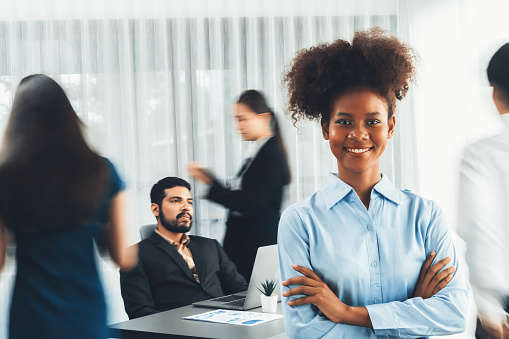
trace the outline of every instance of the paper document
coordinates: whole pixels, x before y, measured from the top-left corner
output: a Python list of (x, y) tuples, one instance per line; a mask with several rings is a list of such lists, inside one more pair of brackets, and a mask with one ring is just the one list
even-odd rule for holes
[(259, 324), (265, 323), (273, 320), (282, 318), (283, 316), (279, 314), (273, 314), (253, 312), (240, 311), (224, 310), (217, 310), (186, 317), (182, 319), (211, 322), (227, 324), (232, 324), (248, 326), (253, 326)]

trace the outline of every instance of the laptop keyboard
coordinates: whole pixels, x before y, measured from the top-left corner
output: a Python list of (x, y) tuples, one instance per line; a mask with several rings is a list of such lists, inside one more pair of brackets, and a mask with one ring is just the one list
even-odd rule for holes
[(210, 300), (221, 302), (229, 302), (237, 300), (243, 297), (240, 297), (232, 295), (227, 295), (229, 296), (220, 297), (212, 299)]
[(243, 306), (245, 302), (245, 298), (240, 298), (235, 300), (224, 302), (220, 305), (238, 306)]

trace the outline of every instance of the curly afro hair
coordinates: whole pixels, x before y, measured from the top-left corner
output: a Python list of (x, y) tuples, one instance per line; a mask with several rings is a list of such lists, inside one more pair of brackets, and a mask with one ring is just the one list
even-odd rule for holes
[(390, 36), (388, 32), (380, 28), (373, 28), (368, 30), (355, 33), (352, 43), (339, 39), (331, 43), (323, 43), (311, 48), (300, 50), (289, 66), (282, 82), (288, 86), (288, 112), (292, 117), (295, 123), (302, 118), (313, 120), (322, 120), (329, 121), (332, 100), (339, 94), (348, 89), (359, 86), (368, 87), (387, 102), (389, 119), (393, 114), (396, 103), (396, 99), (401, 100), (409, 90), (409, 82), (413, 81), (415, 73), (413, 62), (416, 57), (413, 50), (394, 36)]

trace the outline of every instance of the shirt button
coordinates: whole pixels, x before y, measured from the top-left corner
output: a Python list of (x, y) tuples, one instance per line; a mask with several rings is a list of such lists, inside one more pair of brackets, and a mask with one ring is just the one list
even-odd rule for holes
[(376, 267), (377, 266), (377, 262), (376, 261), (372, 261), (371, 264), (372, 267)]
[(367, 228), (368, 230), (372, 230), (373, 226), (372, 228), (372, 225), (368, 225)]
[(373, 301), (376, 305), (377, 304), (381, 301), (377, 298), (374, 298)]

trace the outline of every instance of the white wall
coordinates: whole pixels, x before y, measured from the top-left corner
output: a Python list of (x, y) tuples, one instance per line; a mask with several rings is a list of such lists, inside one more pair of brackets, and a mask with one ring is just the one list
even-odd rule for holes
[(491, 91), (486, 76), (487, 65), (493, 53), (505, 42), (509, 41), (506, 16), (509, 11), (509, 1), (477, 1), (469, 0), (443, 1), (439, 0), (423, 1), (413, 1), (409, 15), (410, 29), (410, 41), (421, 57), (422, 62), (414, 91), (415, 95), (417, 151), (419, 172), (420, 194), (435, 201), (442, 207), (452, 228), (456, 229), (456, 211), (459, 167), (464, 147), (478, 139), (497, 133), (502, 126), (491, 97)]

